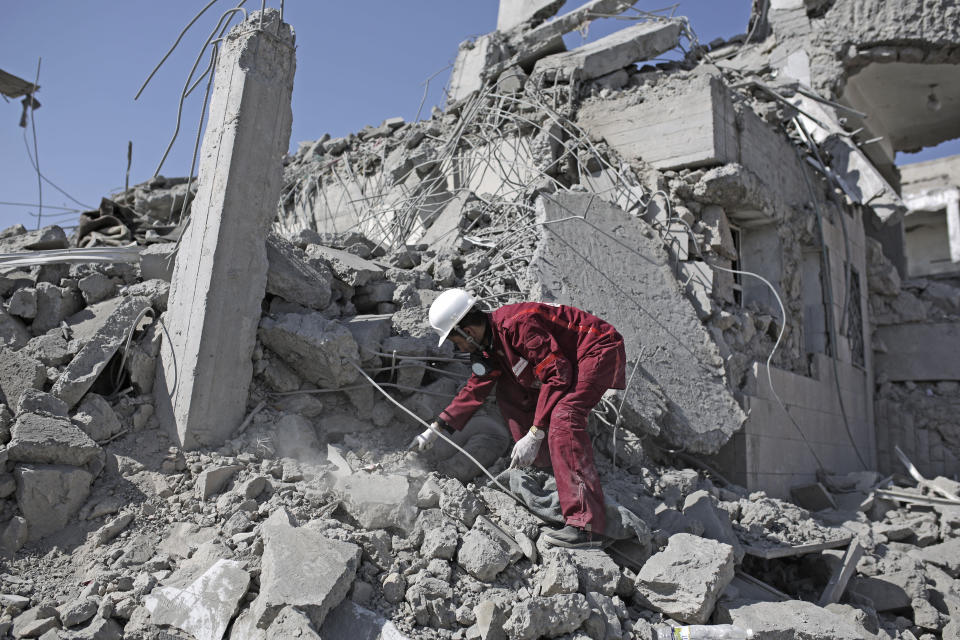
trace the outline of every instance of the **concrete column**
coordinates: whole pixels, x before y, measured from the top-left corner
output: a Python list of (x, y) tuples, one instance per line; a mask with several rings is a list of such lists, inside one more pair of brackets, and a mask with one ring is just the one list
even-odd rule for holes
[(960, 262), (960, 190), (953, 189), (947, 193), (946, 211), (949, 245), (951, 261), (956, 264)]
[(198, 174), (198, 191), (176, 260), (167, 311), (163, 318), (163, 340), (155, 387), (158, 416), (184, 447), (216, 446), (228, 439), (243, 419), (252, 372), (252, 357), (267, 277), (266, 236), (276, 214), (281, 186), (282, 157), (288, 147), (292, 121), (291, 98), (295, 65), (294, 35), (291, 26), (281, 23), (278, 10), (268, 9), (261, 18), (258, 11), (231, 31), (221, 46)]

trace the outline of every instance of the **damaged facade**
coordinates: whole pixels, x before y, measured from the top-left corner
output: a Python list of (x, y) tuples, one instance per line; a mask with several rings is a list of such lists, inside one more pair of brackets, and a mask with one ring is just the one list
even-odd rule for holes
[[(1, 545), (12, 560), (0, 579), (1, 629), (14, 637), (153, 638), (379, 637), (384, 638), (654, 638), (657, 624), (735, 623), (762, 638), (956, 638), (960, 633), (960, 485), (948, 479), (960, 472), (960, 366), (956, 159), (898, 170), (893, 155), (958, 135), (960, 9), (948, 1), (760, 0), (745, 35), (704, 48), (685, 19), (646, 15), (622, 0), (596, 0), (557, 16), (564, 2), (502, 0), (498, 30), (461, 45), (450, 79), (449, 104), (422, 122), (394, 118), (346, 137), (305, 142), (284, 161), (293, 70), (293, 33), (272, 10), (232, 31), (221, 57), (210, 111), (224, 114), (207, 132), (198, 182), (160, 177), (104, 200), (70, 239), (58, 227), (0, 233), (0, 365)], [(627, 340), (629, 388), (605, 397), (590, 422), (609, 508), (622, 515), (623, 533), (608, 551), (565, 551), (542, 544), (538, 519), (490, 482), (430, 474), (428, 461), (403, 452), (419, 425), (384, 393), (428, 422), (448, 403), (469, 369), (430, 334), (425, 312), (440, 290), (468, 288), (491, 307), (527, 299), (574, 305), (609, 320)], [(614, 34), (568, 52), (561, 35), (611, 13), (633, 19)], [(895, 81), (918, 86), (882, 101), (880, 87)], [(684, 44), (681, 61), (649, 63)]]

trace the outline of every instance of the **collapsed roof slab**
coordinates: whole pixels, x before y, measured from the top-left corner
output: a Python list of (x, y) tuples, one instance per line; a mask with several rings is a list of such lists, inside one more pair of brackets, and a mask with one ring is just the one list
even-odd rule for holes
[(737, 162), (738, 149), (734, 123), (736, 118), (732, 103), (725, 87), (719, 78), (699, 73), (678, 83), (667, 82), (646, 93), (644, 101), (636, 105), (636, 96), (626, 95), (612, 99), (588, 101), (578, 111), (577, 122), (589, 135), (603, 138), (624, 157), (642, 159), (658, 169), (675, 169)]
[(533, 76), (547, 76), (558, 73), (568, 78), (575, 74), (580, 80), (588, 80), (603, 76), (634, 63), (656, 57), (677, 46), (681, 30), (680, 20), (644, 22), (622, 30), (571, 51), (555, 54), (538, 60), (534, 67)]
[(527, 22), (547, 19), (555, 14), (565, 4), (566, 0), (500, 0), (497, 24), (497, 30), (503, 32), (513, 29)]
[(640, 363), (626, 396), (625, 419), (673, 445), (697, 453), (714, 453), (741, 427), (746, 417), (726, 384), (722, 357), (673, 274), (668, 254), (644, 222), (591, 194), (563, 193), (541, 196), (537, 203), (537, 220), (543, 230), (528, 272), (531, 299), (573, 305), (610, 321), (625, 338), (629, 368), (640, 358)]
[(192, 208), (191, 221), (178, 251), (164, 324), (165, 329), (155, 387), (158, 416), (184, 447), (219, 446), (239, 425), (245, 413), (248, 389), (253, 375), (252, 358), (268, 274), (266, 239), (280, 195), (283, 154), (288, 147), (292, 119), (291, 100), (295, 61), (293, 28), (280, 22), (279, 11), (255, 12), (227, 35), (218, 62), (199, 168), (199, 189)]

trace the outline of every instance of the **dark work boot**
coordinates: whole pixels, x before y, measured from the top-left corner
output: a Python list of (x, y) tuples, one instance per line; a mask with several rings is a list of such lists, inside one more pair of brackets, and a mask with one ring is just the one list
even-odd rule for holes
[(604, 536), (586, 531), (578, 527), (571, 525), (566, 525), (562, 529), (546, 531), (542, 535), (546, 543), (551, 546), (580, 549), (598, 549), (603, 548), (606, 544), (608, 539)]

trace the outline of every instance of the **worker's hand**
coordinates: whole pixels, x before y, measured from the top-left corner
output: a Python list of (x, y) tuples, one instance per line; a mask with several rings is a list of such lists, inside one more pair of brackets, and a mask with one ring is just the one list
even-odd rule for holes
[(530, 466), (536, 458), (541, 442), (545, 436), (545, 431), (534, 427), (516, 443), (512, 451), (510, 468), (521, 468)]
[(410, 444), (408, 449), (412, 451), (424, 451), (430, 448), (439, 435), (439, 424), (434, 422), (422, 433), (415, 438)]

